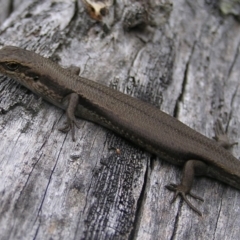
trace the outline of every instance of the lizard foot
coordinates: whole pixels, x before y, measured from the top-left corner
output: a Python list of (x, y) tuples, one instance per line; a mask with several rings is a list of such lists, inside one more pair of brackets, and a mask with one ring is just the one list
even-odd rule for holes
[(218, 142), (220, 146), (224, 147), (225, 149), (229, 149), (233, 147), (235, 145), (239, 143), (235, 142), (231, 143), (228, 137), (226, 132), (223, 128), (221, 121), (218, 119), (215, 125), (214, 132), (215, 130), (215, 136), (212, 138), (214, 139)]
[(179, 196), (180, 195), (190, 208), (194, 211), (201, 216), (202, 216), (202, 214), (197, 208), (193, 206), (189, 200), (187, 199), (186, 195), (189, 195), (194, 198), (201, 201), (205, 201), (202, 198), (194, 194), (187, 190), (185, 186), (181, 184), (179, 185), (171, 183), (172, 184), (168, 184), (170, 185), (165, 186), (168, 190), (176, 192), (175, 193), (173, 199), (171, 201), (172, 204), (176, 199), (178, 195)]
[(72, 135), (72, 140), (75, 141), (75, 125), (78, 129), (79, 127), (76, 120), (75, 115), (75, 111), (78, 105), (79, 101), (79, 97), (76, 93), (72, 93), (70, 94), (63, 99), (68, 101), (68, 105), (66, 111), (67, 118), (67, 122), (65, 124), (62, 128), (59, 128), (59, 130), (66, 133), (70, 131), (71, 129)]
[(75, 143), (76, 138), (75, 140), (75, 125), (77, 128), (81, 128), (80, 127), (77, 123), (75, 116), (73, 116), (70, 118), (69, 116), (63, 127), (59, 128), (58, 130), (65, 133), (69, 132), (71, 129), (72, 135), (72, 139)]

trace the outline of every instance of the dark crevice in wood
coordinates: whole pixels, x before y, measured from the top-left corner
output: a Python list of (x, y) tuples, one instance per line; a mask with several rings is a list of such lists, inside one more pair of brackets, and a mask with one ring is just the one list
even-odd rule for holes
[[(129, 240), (136, 239), (137, 239), (137, 234), (139, 230), (140, 220), (141, 222), (141, 216), (143, 211), (142, 208), (144, 208), (145, 200), (147, 189), (148, 180), (150, 167), (149, 167), (148, 163), (147, 165), (144, 177), (144, 181), (141, 192), (139, 196), (139, 198), (137, 204), (137, 208), (135, 214), (133, 225), (133, 227), (129, 235)], [(150, 162), (154, 161), (151, 158)]]
[[(238, 84), (232, 96), (231, 100), (231, 108), (232, 107), (233, 107), (233, 103), (237, 96), (238, 91), (239, 87), (239, 84)], [(228, 130), (230, 121), (232, 118), (233, 113), (232, 108), (231, 109), (228, 113), (229, 115), (229, 116), (226, 127), (226, 133)]]
[(27, 188), (29, 184), (30, 178), (31, 177), (33, 172), (36, 167), (36, 166), (39, 162), (40, 158), (41, 160), (42, 155), (42, 153), (38, 158), (36, 162), (31, 165), (33, 165), (31, 170), (29, 174), (28, 175), (27, 179), (24, 185), (20, 191), (19, 196), (16, 200), (16, 205), (20, 202), (18, 201), (23, 201), (19, 198), (23, 197), (24, 199), (24, 194), (25, 194), (24, 192), (26, 188)]
[(37, 239), (38, 234), (40, 226), (40, 223), (39, 223), (34, 236), (33, 235), (33, 240)]
[(215, 224), (215, 228), (214, 228), (216, 232), (218, 228), (218, 224), (221, 218), (222, 207), (223, 203), (222, 204), (223, 198), (222, 199), (223, 191), (220, 198), (219, 198), (221, 203), (219, 204), (220, 208), (218, 210), (220, 211), (217, 211), (216, 215), (215, 215), (217, 220), (216, 220)]
[(14, 0), (12, 0), (9, 2), (8, 15), (9, 17), (14, 10)]
[(35, 224), (40, 215), (42, 211), (42, 207), (45, 200), (45, 198), (47, 194), (48, 189), (52, 179), (53, 174), (55, 171), (55, 169), (57, 165), (59, 157), (62, 151), (61, 152), (62, 148), (61, 148), (58, 155), (53, 167), (50, 174), (48, 183), (47, 184), (47, 185), (43, 194), (43, 196), (38, 210), (36, 218), (34, 222), (34, 224)]
[[(233, 59), (232, 63), (230, 67), (227, 75), (227, 79), (225, 80), (225, 84), (226, 83), (230, 76), (237, 61), (237, 59), (239, 56), (239, 52), (240, 42), (239, 42), (236, 49), (236, 52)], [(238, 91), (239, 87), (239, 84), (238, 84), (232, 96), (231, 101), (231, 108), (233, 105), (233, 103), (237, 96)], [(229, 116), (226, 128), (226, 132), (228, 130), (229, 126), (230, 119), (232, 118), (232, 111), (233, 110), (229, 111)]]
[(184, 78), (182, 84), (182, 88), (179, 96), (176, 102), (176, 103), (173, 114), (174, 117), (178, 118), (179, 110), (179, 103), (182, 102), (185, 90), (185, 89), (187, 82), (187, 77), (189, 65), (189, 60), (186, 64), (186, 65), (184, 73)]
[(234, 66), (236, 62), (239, 55), (240, 42), (239, 41), (237, 48), (236, 49), (236, 53), (235, 54), (232, 62), (227, 75), (227, 79), (225, 80), (227, 80), (232, 72)]
[[(181, 221), (181, 218), (178, 210), (176, 217), (175, 216), (175, 221), (173, 225), (173, 227), (172, 236), (168, 239), (172, 240), (176, 239), (176, 234), (178, 230), (178, 222)], [(181, 205), (179, 205), (179, 210), (181, 207)]]
[[(134, 81), (133, 91), (132, 92), (134, 93), (134, 97), (138, 98), (140, 99), (142, 94), (144, 94), (138, 89), (142, 90), (137, 86), (135, 77), (130, 74), (134, 65), (135, 62), (142, 50), (142, 48), (141, 48), (137, 50), (135, 55), (132, 60), (131, 64), (127, 72), (128, 79), (132, 78)], [(128, 93), (127, 92), (128, 81), (129, 80), (125, 81), (125, 83), (123, 87), (123, 93), (127, 93), (129, 95), (133, 95)]]
[[(79, 11), (78, 1), (75, 1), (74, 13), (68, 24), (68, 26), (66, 26), (66, 28), (68, 32), (69, 33), (73, 32), (74, 29), (73, 28), (75, 27), (76, 21), (78, 17)], [(66, 44), (65, 46), (66, 42), (65, 44), (63, 42), (63, 46), (66, 47)], [(67, 41), (67, 38), (66, 39)]]
[(193, 54), (196, 42), (195, 44), (194, 42), (191, 53), (187, 62), (186, 65), (184, 73), (184, 76), (182, 84), (182, 88), (178, 98), (176, 102), (175, 108), (174, 109), (173, 116), (176, 118), (178, 118), (179, 110), (179, 103), (183, 101), (185, 92), (186, 85), (187, 85), (189, 65), (191, 61), (191, 58)]

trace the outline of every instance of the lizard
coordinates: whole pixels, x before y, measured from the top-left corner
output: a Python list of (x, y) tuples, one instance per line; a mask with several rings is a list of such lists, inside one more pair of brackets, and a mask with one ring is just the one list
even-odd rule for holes
[[(0, 51), (0, 73), (16, 80), (34, 93), (58, 107), (62, 108), (66, 111), (67, 121), (61, 131), (66, 132), (71, 130), (73, 140), (75, 140), (75, 127), (78, 127), (76, 116), (80, 118), (88, 120), (101, 125), (109, 129), (134, 143), (149, 152), (158, 156), (162, 159), (179, 166), (183, 166), (183, 174), (180, 184), (170, 184), (166, 186), (169, 190), (174, 191), (174, 196), (172, 202), (179, 196), (186, 202), (189, 207), (201, 216), (202, 214), (187, 198), (188, 195), (203, 202), (202, 198), (192, 193), (191, 189), (195, 176), (205, 176), (210, 177), (225, 183), (240, 190), (240, 162), (228, 151), (214, 140), (207, 137), (189, 127), (175, 118), (160, 110), (156, 107), (150, 104), (125, 94), (89, 79), (78, 76), (68, 69), (65, 69), (56, 63), (34, 52), (17, 47), (11, 46), (5, 46)], [(234, 145), (229, 143), (228, 146)]]

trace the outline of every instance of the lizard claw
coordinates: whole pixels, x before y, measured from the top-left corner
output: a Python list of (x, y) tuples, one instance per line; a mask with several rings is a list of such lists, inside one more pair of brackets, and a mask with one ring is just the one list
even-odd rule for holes
[(170, 185), (165, 186), (168, 190), (176, 192), (175, 193), (173, 199), (171, 201), (172, 204), (175, 201), (178, 196), (181, 196), (182, 198), (187, 204), (191, 209), (201, 216), (202, 216), (202, 214), (197, 208), (193, 206), (189, 200), (187, 199), (186, 195), (189, 195), (194, 198), (201, 201), (205, 201), (202, 198), (190, 192), (188, 192), (184, 186), (180, 184), (180, 185), (175, 184), (171, 183)]

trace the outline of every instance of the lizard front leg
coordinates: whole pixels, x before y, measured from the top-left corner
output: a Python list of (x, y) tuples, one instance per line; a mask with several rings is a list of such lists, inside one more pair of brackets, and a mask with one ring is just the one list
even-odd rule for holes
[[(77, 107), (79, 98), (77, 94), (76, 93), (72, 93), (65, 97), (64, 100), (68, 100), (68, 104), (66, 112), (67, 116), (67, 121), (63, 127), (59, 128), (59, 130), (66, 133), (67, 132), (71, 130), (72, 130), (72, 140), (75, 141), (75, 126), (79, 127), (77, 124), (75, 116), (75, 111)], [(76, 75), (79, 75), (80, 71), (80, 68), (74, 65), (69, 66), (71, 67), (65, 68), (68, 69), (72, 74)]]
[(79, 102), (79, 97), (77, 93), (71, 93), (65, 98), (68, 100), (68, 104), (66, 112), (67, 118), (67, 120), (65, 124), (62, 128), (59, 128), (59, 130), (66, 133), (67, 132), (72, 131), (72, 140), (75, 141), (75, 125), (78, 129), (79, 127), (76, 120), (75, 116), (75, 112)]

